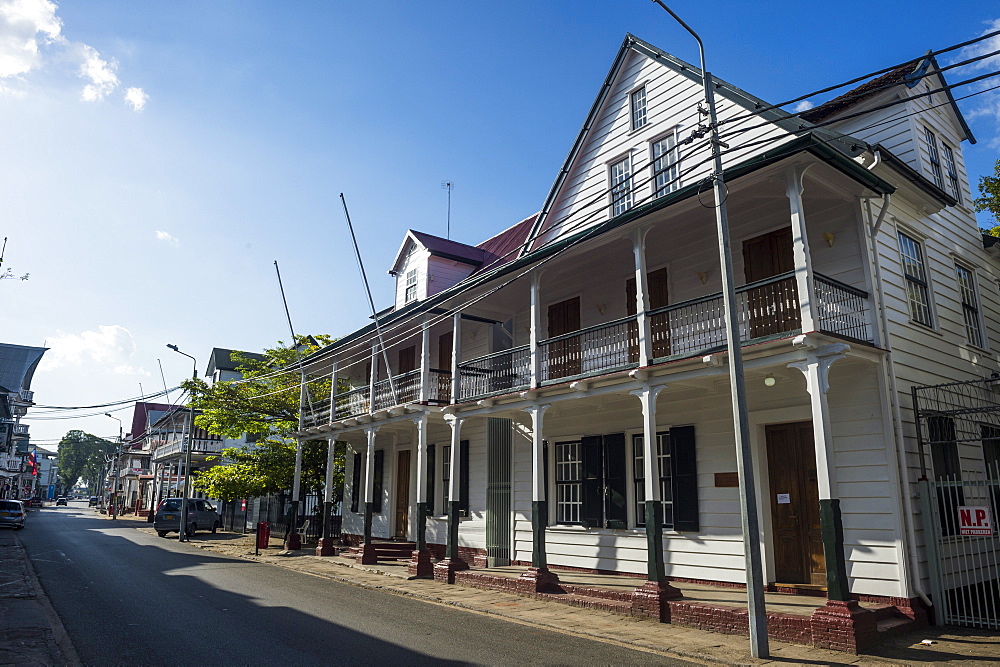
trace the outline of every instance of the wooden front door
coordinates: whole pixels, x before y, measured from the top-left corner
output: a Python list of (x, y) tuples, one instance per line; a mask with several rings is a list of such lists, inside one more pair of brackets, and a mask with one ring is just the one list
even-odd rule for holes
[[(668, 306), (668, 276), (666, 267), (647, 273), (648, 300), (650, 311)], [(669, 318), (661, 317), (653, 320), (650, 324), (650, 333), (652, 340), (652, 358), (658, 358), (670, 355), (670, 333)], [(637, 315), (637, 287), (635, 278), (629, 278), (626, 284), (626, 303), (628, 315)], [(629, 363), (638, 363), (639, 359), (638, 346), (638, 327), (636, 322), (631, 322), (629, 326)]]
[(820, 525), (818, 487), (812, 423), (807, 421), (765, 426), (768, 463), (773, 545), (776, 583), (813, 585), (826, 588), (826, 572)]
[(394, 537), (406, 539), (408, 527), (410, 464), (410, 450), (398, 451), (397, 460), (395, 499), (395, 528)]
[(451, 381), (453, 346), (453, 342), (454, 336), (452, 330), (439, 336), (438, 343), (438, 373), (434, 373), (431, 381), (436, 384), (438, 400), (445, 402), (451, 402)]
[[(418, 400), (419, 396), (419, 377), (413, 378), (401, 379), (396, 389), (400, 404)], [(402, 375), (415, 370), (417, 366), (416, 361), (416, 346), (409, 346), (398, 351), (398, 355), (397, 374)]]
[[(573, 336), (548, 344), (548, 378), (552, 379), (573, 376), (581, 373), (581, 342), (579, 336)], [(580, 330), (580, 300), (578, 296), (574, 298), (550, 305), (548, 309), (548, 334), (550, 338), (574, 332)]]
[[(794, 279), (784, 282), (772, 283), (750, 289), (746, 295), (746, 306), (749, 311), (749, 339), (790, 331), (800, 327), (800, 313)], [(743, 250), (745, 279), (748, 284), (768, 279), (794, 270), (791, 226), (744, 241)]]

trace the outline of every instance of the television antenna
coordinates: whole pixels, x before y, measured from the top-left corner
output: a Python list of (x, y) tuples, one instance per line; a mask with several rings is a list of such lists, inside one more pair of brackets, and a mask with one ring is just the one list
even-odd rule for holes
[(454, 182), (446, 180), (441, 182), (441, 188), (447, 190), (447, 225), (446, 238), (450, 240), (450, 223), (451, 201), (451, 194), (454, 187)]

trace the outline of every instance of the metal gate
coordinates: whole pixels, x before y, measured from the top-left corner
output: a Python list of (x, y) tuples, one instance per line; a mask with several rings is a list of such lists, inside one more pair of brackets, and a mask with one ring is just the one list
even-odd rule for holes
[(490, 417), (487, 421), (487, 460), (486, 524), (487, 566), (492, 567), (509, 565), (511, 560), (512, 464), (512, 422), (508, 419)]
[(987, 379), (914, 388), (912, 392), (918, 423), (921, 474), (920, 491), (925, 540), (936, 623), (1000, 630), (1000, 537), (995, 524), (1000, 507), (1000, 380)]

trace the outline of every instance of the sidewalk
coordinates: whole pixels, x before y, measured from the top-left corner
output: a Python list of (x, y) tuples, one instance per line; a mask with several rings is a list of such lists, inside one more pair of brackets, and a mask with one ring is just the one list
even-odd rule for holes
[(76, 665), (80, 663), (59, 618), (50, 604), (36, 577), (32, 566), (15, 530), (2, 530), (0, 534), (0, 665)]
[[(190, 543), (193, 548), (207, 549), (220, 554), (266, 563), (345, 583), (500, 617), (517, 622), (648, 650), (662, 655), (727, 664), (767, 664), (785, 662), (816, 664), (882, 665), (889, 664), (950, 664), (959, 665), (992, 664), (1000, 662), (1000, 634), (956, 628), (925, 628), (917, 632), (888, 639), (875, 653), (858, 656), (796, 644), (772, 641), (770, 660), (755, 660), (749, 654), (749, 640), (744, 636), (720, 634), (604, 612), (503, 592), (408, 578), (405, 564), (383, 563), (376, 566), (359, 566), (352, 560), (340, 557), (316, 557), (312, 548), (283, 553), (280, 539), (273, 538), (269, 549), (254, 556), (254, 534), (199, 532)], [(118, 520), (154, 535), (151, 525), (140, 519), (126, 517)], [(924, 639), (934, 641), (931, 645), (920, 645)]]

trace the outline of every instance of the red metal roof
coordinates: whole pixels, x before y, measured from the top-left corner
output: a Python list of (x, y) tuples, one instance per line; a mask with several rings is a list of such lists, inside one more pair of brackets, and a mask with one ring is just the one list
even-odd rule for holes
[(813, 123), (818, 123), (832, 116), (840, 113), (885, 90), (895, 84), (903, 83), (907, 75), (915, 71), (922, 59), (918, 59), (901, 66), (863, 84), (813, 109), (808, 110), (799, 114), (801, 118)]
[(486, 258), (483, 264), (475, 273), (496, 268), (516, 259), (519, 249), (524, 243), (538, 215), (536, 213), (476, 246), (485, 253)]

